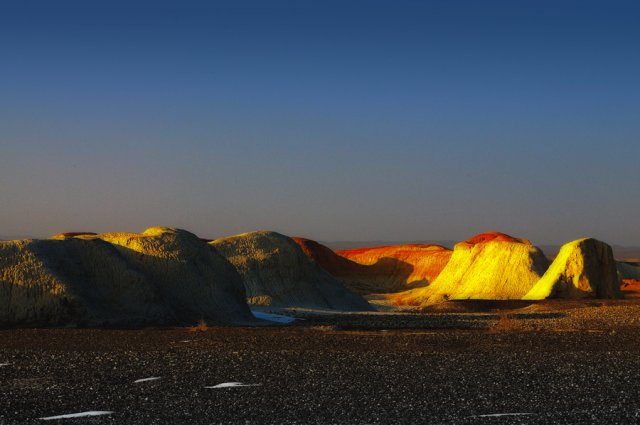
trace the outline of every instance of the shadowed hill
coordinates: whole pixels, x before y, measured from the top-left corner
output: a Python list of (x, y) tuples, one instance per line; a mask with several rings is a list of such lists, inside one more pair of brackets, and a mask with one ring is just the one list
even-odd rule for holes
[(361, 297), (348, 290), (344, 285), (328, 272), (306, 256), (293, 239), (275, 232), (258, 231), (216, 240), (210, 243), (234, 265), (243, 278), (245, 285), (249, 304), (279, 307), (300, 307), (327, 308), (343, 310), (371, 310), (370, 305)]
[(426, 305), (454, 299), (520, 299), (535, 285), (548, 266), (548, 262), (541, 250), (531, 244), (528, 240), (515, 238), (495, 231), (478, 235), (455, 245), (450, 261), (431, 285), (402, 293), (393, 297), (392, 301), (399, 305)]
[(252, 317), (244, 301), (245, 295), (241, 278), (233, 267), (226, 259), (195, 235), (184, 230), (160, 227), (146, 229), (142, 234), (130, 233), (109, 233), (97, 235), (102, 239), (115, 245), (125, 257), (155, 283), (164, 299), (170, 300), (172, 309), (180, 320), (190, 322), (200, 319), (213, 321), (247, 319)]
[(188, 232), (175, 229), (153, 228), (141, 234), (128, 233), (106, 234), (57, 235), (55, 239), (0, 242), (0, 325), (85, 325), (90, 326), (113, 325), (125, 326), (179, 324), (191, 324), (203, 319), (213, 323), (243, 323), (254, 320), (244, 299), (244, 289), (240, 277), (232, 266), (205, 243)]
[(387, 285), (390, 290), (405, 290), (409, 287), (420, 287), (425, 286), (434, 281), (447, 264), (452, 254), (451, 250), (440, 245), (418, 244), (407, 244), (405, 245), (371, 247), (337, 251), (337, 254), (359, 264), (372, 266), (378, 276), (387, 276), (389, 281)]
[(395, 292), (405, 290), (409, 287), (418, 287), (427, 285), (434, 279), (444, 267), (451, 254), (451, 250), (435, 245), (422, 245), (418, 244), (381, 247), (362, 248), (335, 252), (323, 245), (309, 239), (294, 237), (294, 241), (299, 245), (306, 254), (334, 276), (343, 281), (353, 291), (363, 294)]

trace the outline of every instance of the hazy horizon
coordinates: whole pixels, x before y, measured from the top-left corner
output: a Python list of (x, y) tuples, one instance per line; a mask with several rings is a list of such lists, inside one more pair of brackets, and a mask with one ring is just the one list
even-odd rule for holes
[(620, 246), (640, 246), (638, 167), (640, 155), (640, 28), (637, 24), (640, 8), (636, 2), (518, 2), (306, 1), (168, 2), (119, 1), (88, 2), (8, 1), (0, 3), (0, 91), (0, 236), (46, 236), (65, 231), (141, 231), (150, 226), (176, 226), (210, 238), (263, 229), (325, 241), (373, 241), (462, 240), (484, 231), (502, 231), (541, 245), (561, 244), (587, 235)]

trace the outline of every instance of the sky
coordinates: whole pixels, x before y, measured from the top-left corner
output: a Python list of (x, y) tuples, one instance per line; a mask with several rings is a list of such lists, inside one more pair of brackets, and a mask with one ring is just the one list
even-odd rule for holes
[(0, 235), (7, 237), (44, 237), (63, 231), (141, 231), (154, 225), (180, 227), (210, 238), (263, 229), (325, 241), (357, 240), (462, 240), (480, 232), (498, 230), (542, 244), (561, 243), (588, 235), (618, 245), (640, 245), (640, 24), (640, 4), (636, 1), (455, 1), (332, 1), (134, 1), (3, 0), (0, 4)]

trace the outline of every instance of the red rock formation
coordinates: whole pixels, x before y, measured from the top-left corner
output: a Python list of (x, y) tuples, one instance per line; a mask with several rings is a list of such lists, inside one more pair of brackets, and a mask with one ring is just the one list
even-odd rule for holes
[(636, 298), (640, 298), (640, 279), (623, 279), (621, 282), (620, 289), (624, 297), (632, 299)]
[(387, 292), (393, 292), (405, 290), (409, 287), (419, 287), (427, 285), (434, 280), (447, 263), (451, 255), (451, 251), (446, 248), (436, 245), (415, 244), (353, 249), (334, 252), (328, 248), (314, 241), (302, 238), (294, 238), (307, 255), (332, 274), (343, 281), (354, 291), (365, 294)]
[(490, 241), (507, 242), (516, 242), (520, 243), (531, 244), (527, 239), (515, 238), (509, 235), (499, 232), (486, 232), (474, 236), (462, 242), (468, 245), (475, 245), (481, 243), (485, 243)]
[(432, 244), (404, 244), (406, 245), (387, 246), (337, 251), (337, 254), (360, 264), (373, 266), (378, 269), (378, 273), (395, 276), (396, 285), (399, 290), (406, 290), (407, 286), (415, 288), (425, 286), (434, 281), (447, 264), (453, 252), (443, 246)]

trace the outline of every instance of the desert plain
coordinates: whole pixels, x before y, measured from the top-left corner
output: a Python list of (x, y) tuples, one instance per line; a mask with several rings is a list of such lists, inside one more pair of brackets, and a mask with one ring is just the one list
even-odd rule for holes
[[(132, 329), (16, 329), (0, 331), (0, 379), (4, 388), (0, 400), (0, 423), (44, 423), (39, 418), (89, 411), (114, 412), (100, 416), (50, 421), (54, 423), (401, 423), (464, 424), (635, 423), (640, 416), (640, 320), (640, 304), (633, 300), (603, 302), (545, 302), (516, 306), (503, 302), (464, 306), (465, 313), (414, 314), (408, 313), (315, 314), (301, 311), (293, 324), (256, 327), (210, 327), (198, 331), (184, 327)], [(208, 388), (230, 381), (249, 385), (240, 387)]]

